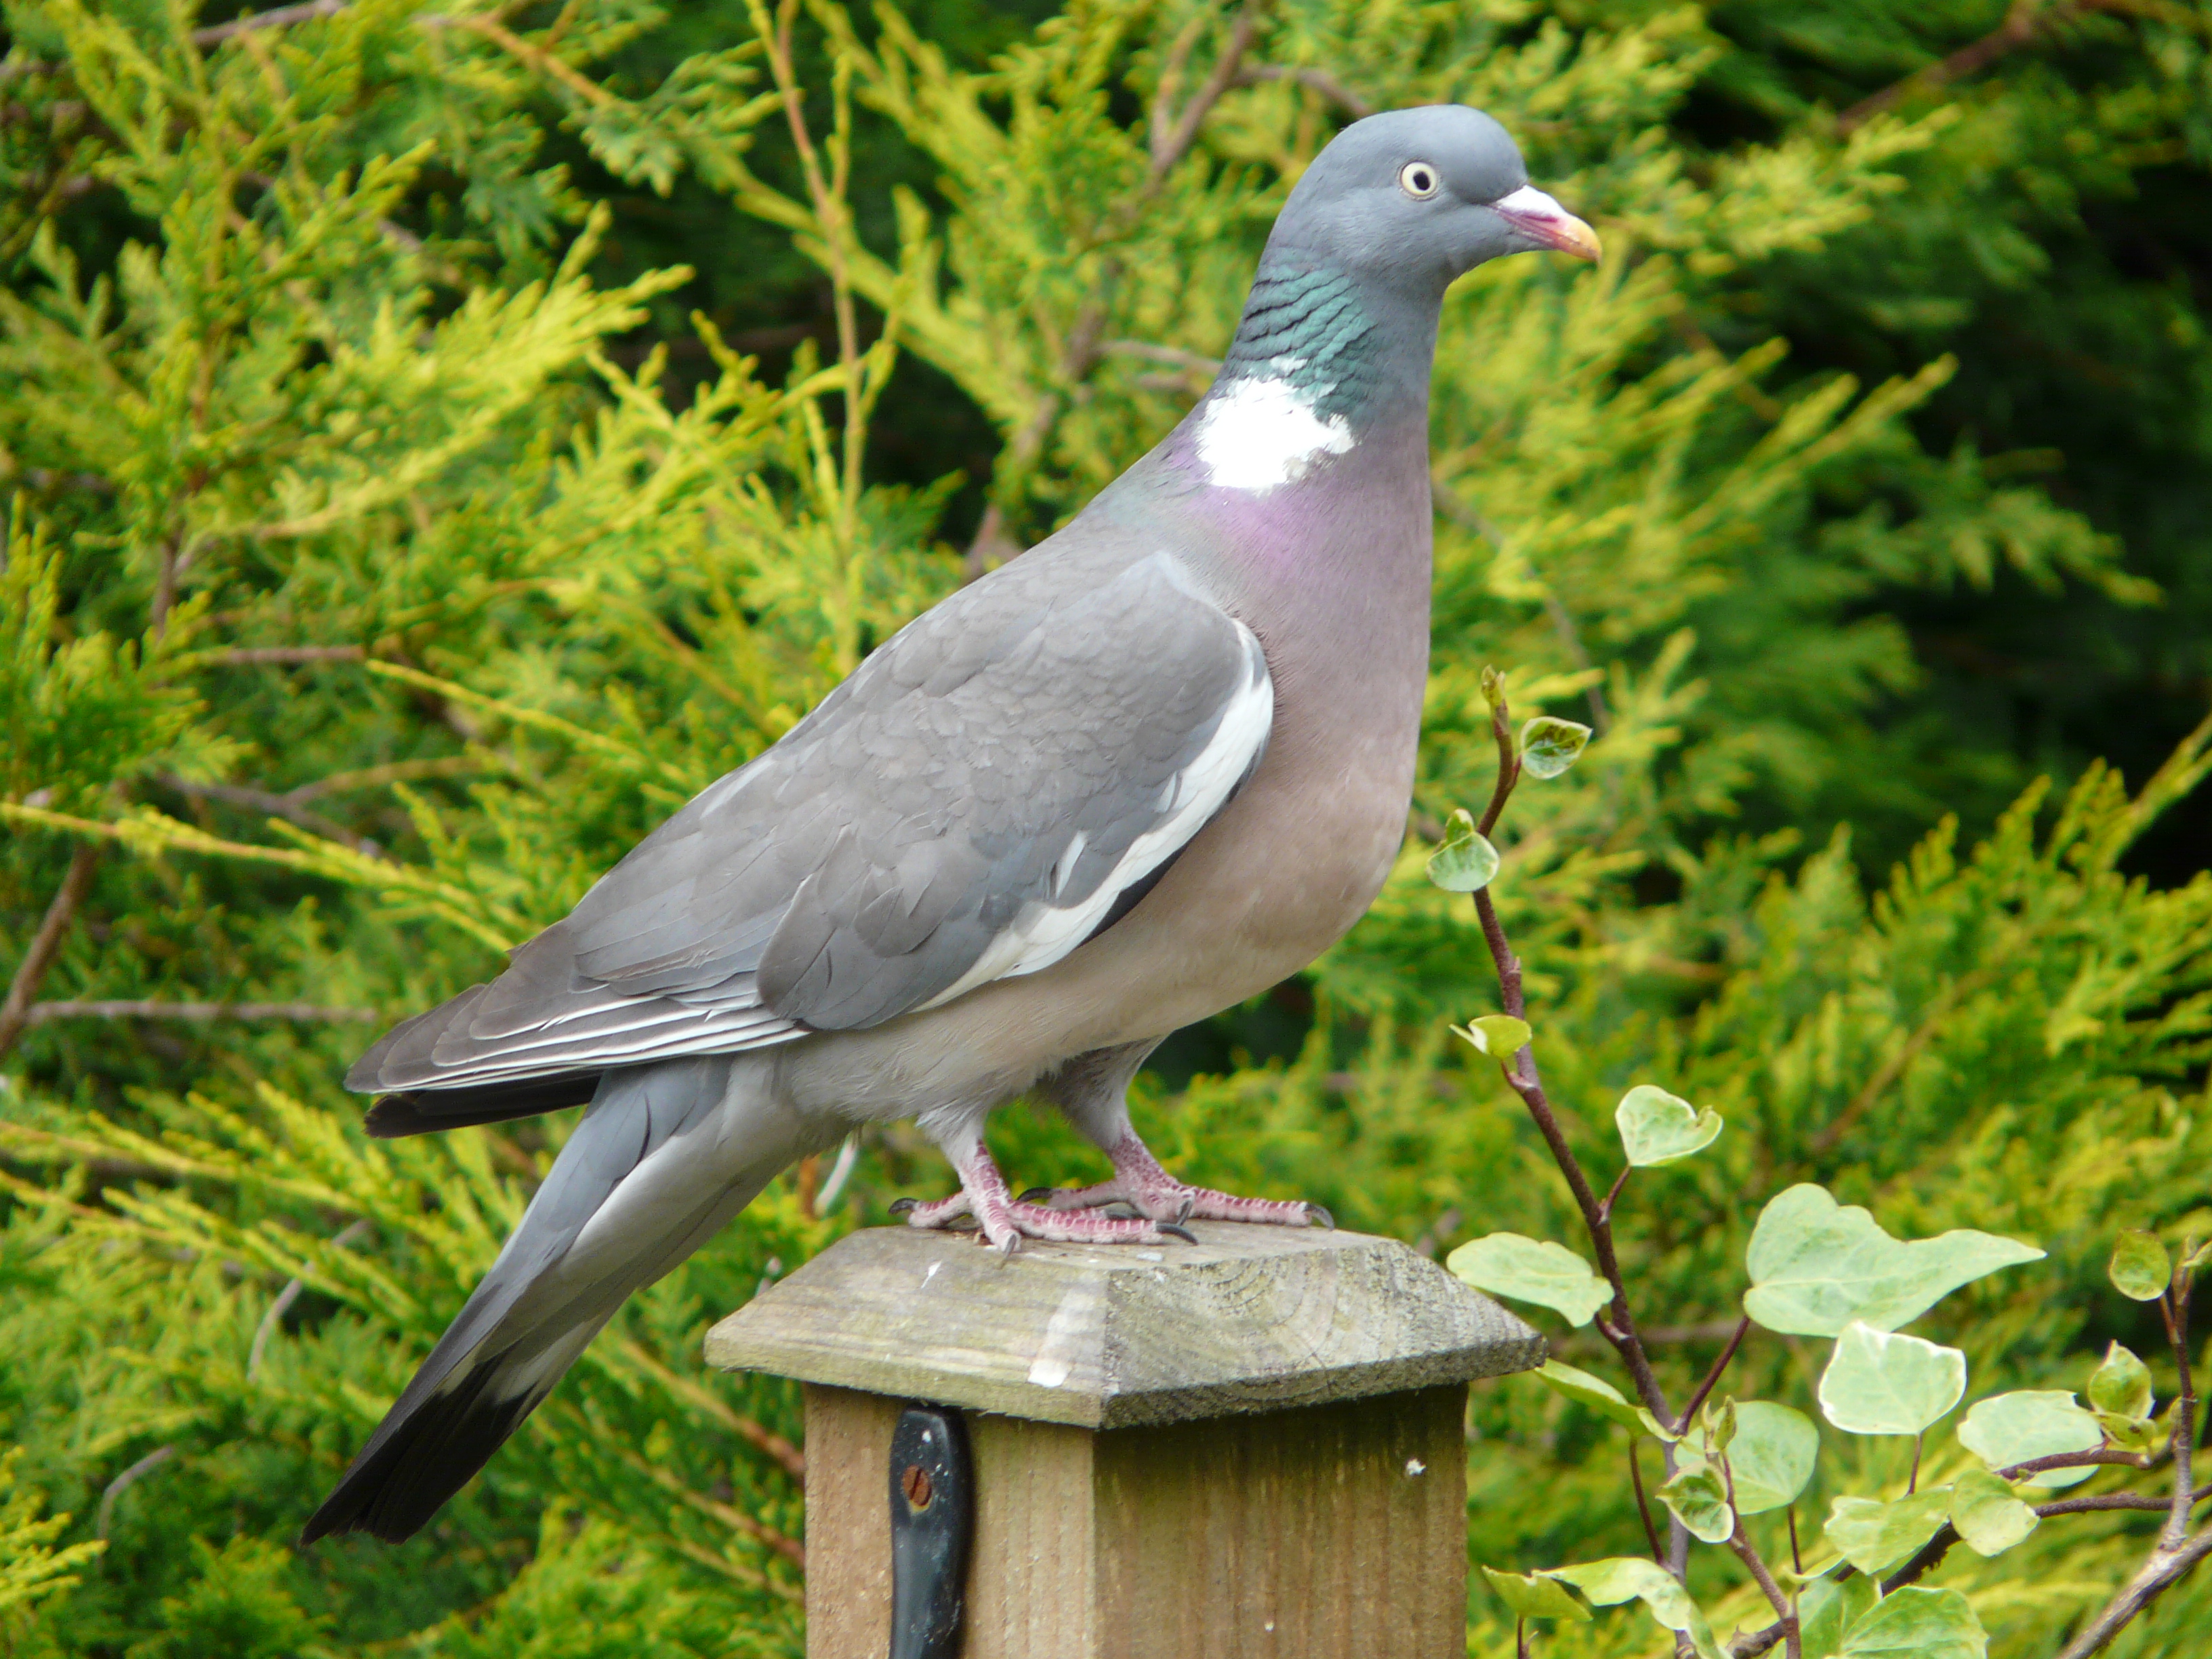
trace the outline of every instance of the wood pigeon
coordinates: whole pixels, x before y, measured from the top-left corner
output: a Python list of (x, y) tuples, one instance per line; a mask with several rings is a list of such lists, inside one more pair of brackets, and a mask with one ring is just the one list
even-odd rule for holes
[[(1326, 1225), (1318, 1207), (1190, 1188), (1160, 1166), (1132, 1128), (1124, 1090), (1164, 1036), (1267, 989), (1304, 967), (1353, 926), (1379, 890), (1405, 836), (1427, 665), (1431, 547), (1427, 402), (1443, 294), (1455, 278), (1494, 257), (1544, 248), (1597, 258), (1595, 234), (1528, 182), (1521, 155), (1497, 120), (1461, 106), (1378, 113), (1344, 130), (1304, 173), (1275, 223), (1219, 376), (1188, 416), (1060, 532), (905, 626), (769, 750), (706, 788), (604, 875), (569, 915), (515, 951), (505, 973), (391, 1030), (349, 1073), (380, 1137), (493, 1121), (590, 1103), (492, 1267), (306, 1530), (305, 1540), (358, 1528), (395, 1541), (416, 1533), (536, 1406), (625, 1298), (696, 1250), (781, 1170), (868, 1122), (914, 1118), (957, 1171), (957, 1194), (903, 1210), (917, 1228), (971, 1215), (985, 1241), (1158, 1242), (1189, 1218)], [(988, 1112), (1027, 1091), (1050, 1100), (1111, 1158), (1114, 1179), (1088, 1189), (1013, 1194), (983, 1144)]]

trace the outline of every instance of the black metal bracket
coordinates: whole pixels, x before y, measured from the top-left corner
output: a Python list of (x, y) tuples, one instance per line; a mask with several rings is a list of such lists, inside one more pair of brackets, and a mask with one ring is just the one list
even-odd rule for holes
[(960, 1643), (964, 1581), (973, 1528), (975, 1492), (970, 1453), (962, 1416), (957, 1409), (913, 1402), (905, 1407), (890, 1441), (889, 1480), (892, 1568), (892, 1610), (890, 1659), (957, 1659)]

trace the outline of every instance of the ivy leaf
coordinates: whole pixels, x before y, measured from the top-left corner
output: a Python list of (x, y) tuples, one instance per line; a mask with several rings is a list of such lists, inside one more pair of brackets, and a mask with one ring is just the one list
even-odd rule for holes
[(1954, 1589), (1931, 1589), (1916, 1586), (1903, 1588), (1885, 1596), (1847, 1632), (1840, 1653), (1844, 1659), (1987, 1659), (1987, 1635), (1965, 1596)]
[(1780, 1404), (1754, 1401), (1737, 1404), (1735, 1437), (1728, 1448), (1728, 1462), (1738, 1513), (1751, 1515), (1781, 1508), (1794, 1501), (1810, 1480), (1819, 1452), (1818, 1429), (1808, 1417)]
[(1823, 1531), (1826, 1539), (1858, 1571), (1876, 1577), (1912, 1556), (1949, 1518), (1950, 1492), (1940, 1486), (1890, 1502), (1845, 1495), (1834, 1498)]
[(1718, 1470), (1701, 1460), (1686, 1463), (1657, 1491), (1661, 1501), (1694, 1537), (1709, 1543), (1723, 1543), (1734, 1534), (1735, 1516), (1729, 1503), (1723, 1477)]
[(2155, 1450), (2161, 1436), (2156, 1424), (2148, 1419), (2133, 1419), (2100, 1411), (2095, 1415), (2108, 1443), (2115, 1449), (2135, 1452)]
[(1575, 1585), (1594, 1605), (1612, 1606), (1633, 1599), (1641, 1600), (1653, 1618), (1665, 1629), (1688, 1633), (1699, 1659), (1722, 1659), (1722, 1652), (1708, 1620), (1681, 1585), (1654, 1562), (1640, 1558), (1613, 1558), (1579, 1565), (1547, 1570), (1544, 1575)]
[(1951, 1488), (1950, 1518), (1961, 1540), (1984, 1558), (1994, 1557), (2024, 1540), (2040, 1522), (2034, 1508), (2018, 1499), (2004, 1480), (1984, 1470), (1972, 1469), (1962, 1474)]
[(1525, 1021), (1505, 1015), (1491, 1015), (1470, 1020), (1465, 1027), (1451, 1027), (1454, 1032), (1479, 1051), (1505, 1064), (1533, 1039), (1533, 1030)]
[(1708, 1457), (1717, 1458), (1725, 1452), (1738, 1431), (1738, 1403), (1732, 1395), (1716, 1404), (1710, 1400), (1699, 1413), (1699, 1423)]
[(1589, 1609), (1558, 1580), (1539, 1575), (1518, 1575), (1498, 1571), (1486, 1565), (1480, 1568), (1485, 1577), (1499, 1597), (1520, 1618), (1570, 1619), (1588, 1623), (1592, 1617)]
[(1553, 716), (1539, 715), (1525, 722), (1520, 738), (1520, 757), (1522, 769), (1539, 780), (1549, 780), (1560, 775), (1571, 767), (1589, 742), (1593, 732), (1589, 726)]
[(2004, 1267), (2041, 1258), (2045, 1253), (2032, 1245), (1970, 1230), (1955, 1230), (1933, 1239), (1907, 1243), (1889, 1237), (1863, 1206), (1839, 1206), (1825, 1188), (1801, 1183), (1779, 1194), (1763, 1209), (1747, 1251), (1747, 1265), (1753, 1286), (1744, 1297), (1744, 1309), (1757, 1322), (1773, 1332), (1836, 1336), (1853, 1320), (1890, 1331), (1916, 1317), (1951, 1291)]
[(2130, 1419), (2146, 1419), (2150, 1415), (2154, 1402), (2150, 1375), (2142, 1359), (2116, 1340), (2109, 1345), (2106, 1357), (2090, 1378), (2087, 1389), (2089, 1402), (2094, 1410)]
[(1647, 1433), (1668, 1443), (1678, 1443), (1682, 1437), (1645, 1407), (1632, 1403), (1605, 1380), (1549, 1358), (1534, 1375), (1559, 1393), (1592, 1407), (1630, 1429)]
[(1963, 1395), (1966, 1376), (1966, 1357), (1960, 1351), (1854, 1322), (1843, 1332), (1817, 1389), (1820, 1403), (1830, 1423), (1848, 1432), (1874, 1435), (1919, 1435), (1950, 1411)]
[(1431, 884), (1448, 891), (1466, 893), (1481, 890), (1490, 884), (1499, 868), (1500, 856), (1493, 844), (1476, 830), (1474, 817), (1463, 808), (1451, 813), (1443, 841), (1427, 860), (1427, 875)]
[[(1960, 1441), (1994, 1470), (2055, 1454), (2089, 1450), (2101, 1444), (2102, 1432), (2094, 1415), (2081, 1407), (2072, 1392), (2024, 1389), (1978, 1401), (1958, 1429)], [(2077, 1484), (2096, 1472), (2091, 1468), (2045, 1470), (2027, 1478), (2027, 1483), (2038, 1487), (2057, 1488)]]
[(2120, 1233), (2110, 1258), (2108, 1271), (2112, 1284), (2124, 1296), (2140, 1302), (2155, 1301), (2164, 1294), (2172, 1277), (2172, 1265), (2166, 1246), (2153, 1234), (2139, 1230)]
[(1799, 1602), (1802, 1651), (1806, 1659), (1837, 1659), (1849, 1630), (1873, 1607), (1879, 1598), (1874, 1580), (1863, 1573), (1840, 1582), (1820, 1577), (1808, 1585)]
[(1686, 1102), (1651, 1085), (1641, 1085), (1629, 1090), (1616, 1108), (1615, 1119), (1629, 1164), (1638, 1167), (1653, 1167), (1692, 1155), (1714, 1141), (1723, 1127), (1723, 1118), (1710, 1107), (1700, 1110)]
[(1634, 1405), (1611, 1385), (1601, 1378), (1548, 1358), (1534, 1375), (1554, 1390), (1594, 1409), (1634, 1431), (1647, 1432), (1670, 1443), (1680, 1438), (1646, 1408)]
[(1452, 1251), (1445, 1267), (1465, 1283), (1488, 1292), (1553, 1309), (1577, 1327), (1588, 1324), (1597, 1310), (1611, 1300), (1612, 1290), (1578, 1255), (1555, 1243), (1534, 1241), (1510, 1232), (1499, 1232), (1468, 1243)]

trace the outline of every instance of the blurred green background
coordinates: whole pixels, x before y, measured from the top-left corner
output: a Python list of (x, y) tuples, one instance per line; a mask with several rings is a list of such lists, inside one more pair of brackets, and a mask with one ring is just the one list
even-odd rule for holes
[[(2204, 1093), (2212, 1017), (2212, 789), (2200, 789), (2212, 659), (2212, 4), (1403, 1), (860, 8), (331, 0), (254, 18), (232, 7), (7, 0), (0, 87), (0, 1649), (33, 1656), (798, 1654), (801, 1542), (793, 1391), (702, 1369), (704, 1326), (903, 1191), (944, 1191), (950, 1172), (907, 1131), (869, 1138), (834, 1205), (799, 1171), (620, 1318), (486, 1474), (410, 1545), (290, 1540), (484, 1267), (566, 1131), (562, 1119), (371, 1144), (337, 1079), (377, 1027), (477, 981), (689, 793), (772, 741), (902, 620), (1066, 519), (1203, 390), (1281, 196), (1322, 142), (1358, 111), (1453, 99), (1503, 118), (1545, 186), (1603, 234), (1602, 268), (1519, 258), (1476, 272), (1448, 301), (1436, 383), (1436, 666), (1409, 853), (1370, 919), (1309, 975), (1170, 1042), (1140, 1087), (1146, 1133), (1187, 1177), (1326, 1201), (1342, 1222), (1437, 1252), (1495, 1228), (1566, 1239), (1571, 1212), (1516, 1103), (1444, 1025), (1497, 1006), (1472, 917), (1420, 876), (1442, 819), (1490, 787), (1479, 670), (1508, 668), (1517, 701), (1599, 728), (1583, 763), (1516, 801), (1498, 898), (1527, 963), (1546, 1074), (1589, 1163), (1611, 1174), (1611, 1103), (1640, 1081), (1718, 1107), (1731, 1129), (1699, 1168), (1642, 1177), (1620, 1224), (1673, 1386), (1711, 1363), (1759, 1204), (1814, 1178), (1906, 1236), (1966, 1224), (2035, 1240), (2051, 1256), (1954, 1297), (1918, 1328), (1972, 1355), (1971, 1389), (2077, 1388), (2106, 1340), (2161, 1346), (2098, 1271), (2119, 1227), (2212, 1230)], [(1616, 1430), (1530, 1382), (1478, 1389), (1469, 1442), (1474, 1558), (1520, 1569), (1637, 1548)], [(1948, 1561), (2003, 1655), (2043, 1655), (2141, 1559), (2147, 1526), (2124, 1515), (2051, 1524), (1998, 1562)], [(1018, 1107), (993, 1127), (1000, 1158), (1024, 1182), (1103, 1172), (1061, 1128)], [(2201, 1653), (2212, 1590), (2189, 1584), (2113, 1651)], [(1820, 1355), (1755, 1335), (1738, 1387), (1804, 1404)], [(1652, 1626), (1625, 1613), (1556, 1638), (1560, 1654), (1653, 1652)], [(1763, 1623), (1755, 1596), (1717, 1559), (1692, 1580), (1718, 1623)], [(1901, 1448), (1832, 1444), (1858, 1491), (1905, 1478)], [(1511, 1623), (1476, 1589), (1469, 1651), (1510, 1652)]]

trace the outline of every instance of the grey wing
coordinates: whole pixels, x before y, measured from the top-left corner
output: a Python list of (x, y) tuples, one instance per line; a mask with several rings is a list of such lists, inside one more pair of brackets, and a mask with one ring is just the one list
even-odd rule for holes
[(1252, 633), (1196, 591), (1176, 560), (1163, 553), (1127, 567), (1103, 585), (1055, 593), (1048, 571), (1013, 566), (953, 597), (893, 638), (775, 746), (702, 792), (605, 876), (566, 919), (520, 949), (501, 978), (396, 1029), (357, 1063), (347, 1083), (357, 1090), (454, 1091), (529, 1100), (531, 1080), (788, 1041), (813, 1030), (861, 1028), (950, 1000), (988, 981), (1038, 971), (1069, 954), (1142, 893), (1258, 764), (1273, 721), (1273, 690), (1263, 653)]

